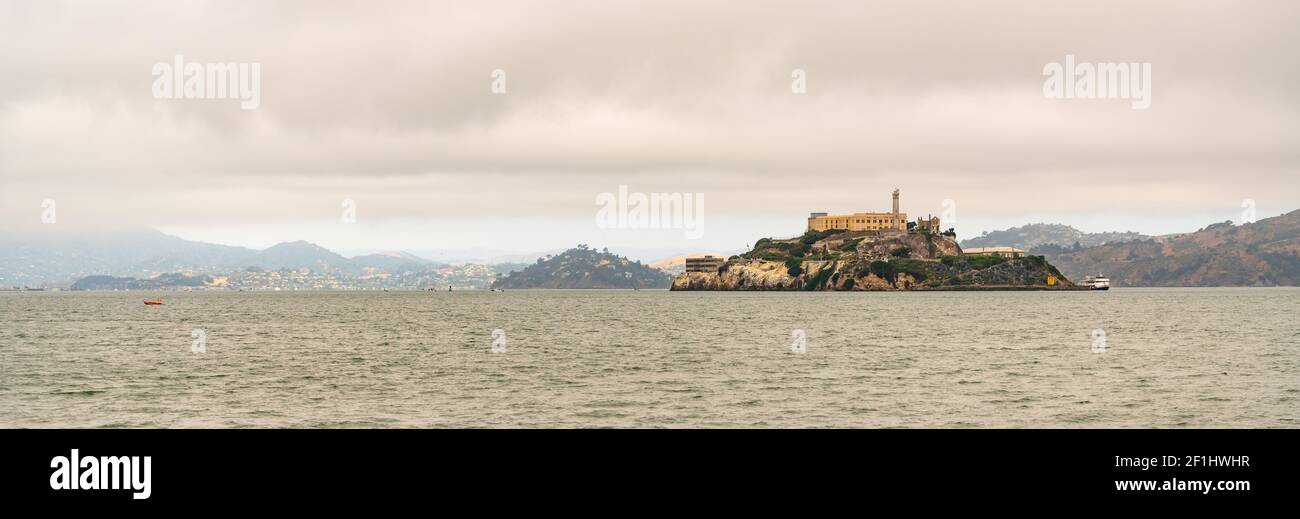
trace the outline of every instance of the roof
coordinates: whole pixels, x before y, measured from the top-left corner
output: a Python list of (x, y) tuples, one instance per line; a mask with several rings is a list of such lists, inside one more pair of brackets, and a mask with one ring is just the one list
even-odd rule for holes
[(961, 250), (965, 254), (996, 253), (1024, 253), (1024, 250), (1006, 246), (1002, 246), (998, 247), (974, 247)]

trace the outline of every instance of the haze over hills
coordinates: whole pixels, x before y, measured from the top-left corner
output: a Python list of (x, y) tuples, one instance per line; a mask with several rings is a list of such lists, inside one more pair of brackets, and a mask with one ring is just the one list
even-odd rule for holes
[(1035, 253), (1043, 255), (1072, 280), (1091, 274), (1106, 274), (1116, 286), (1300, 286), (1300, 209), (1278, 216), (1236, 226), (1229, 222), (1216, 223), (1192, 233), (1166, 236), (1078, 249), (1056, 246), (1041, 246), (1034, 249)]
[(1149, 239), (1149, 236), (1134, 232), (1117, 232), (1085, 233), (1071, 226), (1058, 224), (1035, 223), (998, 231), (986, 232), (976, 237), (963, 240), (959, 244), (962, 248), (1008, 246), (1029, 250), (1044, 245), (1055, 245), (1063, 247), (1071, 247), (1077, 243), (1081, 247), (1093, 247), (1110, 243)]

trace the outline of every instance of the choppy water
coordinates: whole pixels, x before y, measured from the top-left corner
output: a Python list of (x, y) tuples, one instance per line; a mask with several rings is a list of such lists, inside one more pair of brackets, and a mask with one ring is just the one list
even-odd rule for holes
[[(462, 426), (781, 427), (1297, 427), (1300, 410), (1300, 289), (1118, 289), (1100, 292), (933, 293), (678, 293), (658, 291), (563, 291), (383, 293), (0, 293), (0, 427), (458, 427)], [(506, 332), (505, 354), (491, 353), (493, 329)], [(791, 353), (794, 329), (805, 330), (806, 354)], [(206, 354), (191, 353), (195, 328), (206, 335)], [(1094, 329), (1105, 330), (1106, 353), (1093, 353)], [(162, 307), (144, 306), (142, 299), (164, 298)]]

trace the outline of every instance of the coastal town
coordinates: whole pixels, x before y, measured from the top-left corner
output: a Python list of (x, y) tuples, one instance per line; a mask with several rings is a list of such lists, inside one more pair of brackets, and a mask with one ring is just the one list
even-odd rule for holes
[(416, 270), (399, 270), (392, 272), (369, 268), (356, 276), (335, 270), (315, 270), (308, 268), (284, 269), (270, 269), (251, 267), (230, 273), (210, 274), (184, 269), (173, 272), (156, 272), (137, 277), (122, 277), (103, 275), (84, 276), (68, 286), (4, 286), (0, 291), (125, 290), (242, 291), (365, 290), (487, 290), (493, 281), (520, 266), (515, 264), (463, 264), (457, 265), (431, 266)]

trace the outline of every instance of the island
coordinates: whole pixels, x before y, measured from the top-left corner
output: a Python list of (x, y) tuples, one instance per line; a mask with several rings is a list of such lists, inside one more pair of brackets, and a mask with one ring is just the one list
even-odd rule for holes
[(558, 254), (539, 258), (536, 263), (497, 279), (491, 285), (492, 289), (656, 289), (667, 288), (671, 279), (668, 274), (628, 258), (610, 253), (607, 249), (599, 250), (588, 247), (585, 243)]
[(911, 223), (898, 208), (899, 193), (894, 190), (892, 211), (832, 216), (825, 213), (811, 213), (804, 235), (786, 239), (760, 239), (749, 252), (724, 259), (713, 256), (687, 257), (686, 271), (674, 278), (671, 287), (673, 291), (716, 290), (786, 291), (797, 290), (868, 291), (1035, 290), (1088, 290), (1071, 282), (1041, 256), (1027, 255), (1024, 250), (1008, 247), (985, 247), (963, 251), (957, 243), (953, 229), (941, 231), (938, 217), (919, 218)]

